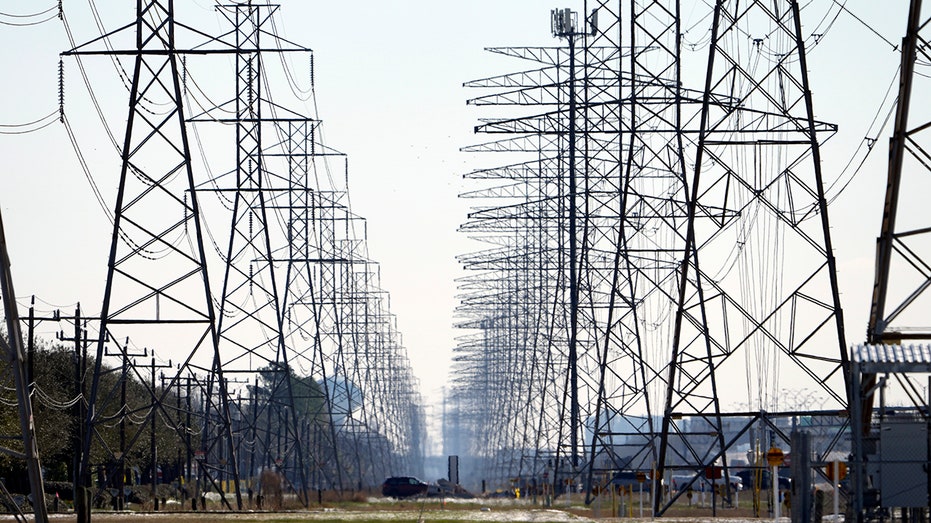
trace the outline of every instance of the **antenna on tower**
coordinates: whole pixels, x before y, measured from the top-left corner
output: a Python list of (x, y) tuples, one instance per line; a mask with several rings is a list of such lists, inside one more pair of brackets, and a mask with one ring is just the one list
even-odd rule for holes
[[(551, 30), (554, 37), (563, 38), (568, 38), (585, 34), (585, 32), (579, 30), (578, 13), (568, 8), (551, 9)], [(598, 8), (592, 10), (590, 15), (586, 20), (588, 32), (594, 37), (597, 33)]]
[(577, 13), (569, 8), (557, 9), (551, 10), (551, 29), (554, 37), (565, 38), (576, 35), (578, 17)]

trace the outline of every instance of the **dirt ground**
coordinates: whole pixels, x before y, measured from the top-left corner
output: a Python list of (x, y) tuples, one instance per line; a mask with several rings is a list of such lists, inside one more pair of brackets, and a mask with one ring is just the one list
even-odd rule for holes
[[(168, 505), (168, 511), (156, 512), (146, 511), (94, 512), (91, 523), (194, 523), (219, 522), (242, 523), (295, 523), (302, 522), (325, 523), (347, 522), (360, 523), (404, 522), (421, 523), (491, 522), (545, 523), (625, 523), (652, 520), (646, 512), (644, 519), (639, 519), (639, 507), (627, 507), (626, 518), (613, 517), (619, 507), (575, 504), (571, 506), (558, 502), (552, 508), (543, 508), (526, 500), (500, 499), (446, 500), (429, 499), (396, 501), (383, 498), (360, 498), (356, 501), (327, 503), (307, 509), (272, 512), (250, 511), (239, 512), (217, 511), (199, 512), (181, 511), (179, 504)], [(666, 523), (735, 523), (772, 521), (772, 516), (754, 519), (746, 509), (718, 509), (715, 519), (708, 507), (675, 507), (674, 513), (657, 520)], [(51, 514), (49, 519), (54, 523), (70, 523), (77, 520), (73, 513)], [(13, 520), (12, 516), (0, 517), (0, 522)], [(789, 523), (788, 514), (783, 514), (782, 523)], [(834, 520), (830, 515), (826, 515), (825, 521)]]
[[(240, 513), (220, 512), (195, 513), (191, 512), (129, 513), (93, 513), (92, 522), (118, 523), (202, 523), (215, 521), (237, 523), (274, 523), (307, 522), (323, 523), (348, 521), (357, 523), (374, 522), (412, 522), (416, 523), (472, 521), (487, 522), (566, 523), (588, 523), (594, 520), (567, 512), (553, 509), (485, 507), (421, 507), (408, 506), (369, 509), (353, 508), (322, 508), (299, 511), (277, 512), (244, 512)], [(76, 518), (71, 514), (57, 514), (49, 517), (52, 522), (73, 522)]]

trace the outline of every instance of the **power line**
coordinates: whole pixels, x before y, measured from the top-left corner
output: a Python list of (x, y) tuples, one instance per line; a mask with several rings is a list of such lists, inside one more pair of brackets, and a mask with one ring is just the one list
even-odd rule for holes
[(61, 7), (61, 2), (59, 2), (54, 5), (42, 11), (36, 13), (28, 14), (15, 14), (3, 12), (0, 12), (0, 16), (4, 16), (12, 18), (32, 18), (44, 15), (48, 13)]
[(35, 120), (28, 122), (16, 124), (0, 124), (0, 134), (9, 135), (20, 135), (35, 132), (43, 129), (54, 123), (59, 110), (56, 110), (44, 116)]
[(0, 25), (3, 25), (17, 27), (23, 27), (34, 26), (42, 24), (53, 20), (59, 16), (57, 14), (53, 14), (44, 19), (38, 21), (30, 22), (25, 22), (19, 23), (0, 20)]
[(114, 217), (112, 212), (109, 208), (104, 200), (81, 149), (78, 143), (74, 132), (66, 115), (62, 115), (62, 119), (68, 136), (77, 157), (79, 163), (91, 188), (95, 198), (112, 226), (114, 222)]
[(837, 0), (832, 1), (839, 6), (841, 10), (846, 12), (852, 16), (856, 20), (887, 44), (894, 50), (898, 50), (898, 46), (884, 37), (876, 30), (862, 19), (853, 13), (850, 9), (846, 7), (846, 1), (842, 4)]

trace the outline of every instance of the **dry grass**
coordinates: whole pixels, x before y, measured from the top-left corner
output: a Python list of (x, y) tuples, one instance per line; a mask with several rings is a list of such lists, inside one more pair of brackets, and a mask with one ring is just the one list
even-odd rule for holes
[[(267, 512), (252, 511), (238, 512), (211, 511), (205, 512), (181, 511), (179, 505), (169, 505), (169, 510), (157, 512), (129, 511), (118, 513), (103, 511), (95, 512), (92, 517), (93, 522), (119, 523), (202, 523), (215, 521), (237, 523), (289, 523), (304, 522), (325, 523), (347, 521), (359, 523), (409, 522), (438, 523), (460, 523), (466, 521), (546, 523), (590, 522), (589, 517), (575, 514), (586, 510), (572, 511), (535, 507), (525, 502), (516, 502), (512, 500), (455, 500), (425, 499), (397, 501), (379, 497), (366, 497), (365, 493), (343, 494), (342, 500), (330, 498), (321, 505), (314, 504), (308, 509)], [(52, 521), (62, 523), (76, 521), (74, 514), (57, 514), (52, 517)]]
[[(170, 504), (158, 513), (150, 512), (151, 507), (130, 506), (133, 512), (116, 513), (103, 511), (93, 513), (93, 522), (109, 523), (203, 523), (212, 521), (238, 523), (291, 523), (304, 522), (325, 523), (347, 521), (362, 523), (406, 522), (419, 523), (459, 523), (464, 521), (550, 523), (615, 523), (636, 521), (639, 514), (639, 503), (628, 504), (622, 513), (620, 505), (596, 502), (588, 506), (581, 504), (581, 499), (573, 498), (571, 507), (561, 498), (556, 500), (552, 508), (544, 508), (528, 499), (421, 499), (393, 500), (382, 497), (375, 492), (322, 492), (318, 500), (316, 491), (310, 493), (311, 508), (304, 508), (295, 497), (285, 497), (283, 510), (278, 512), (255, 511), (233, 512), (223, 511), (219, 503), (208, 503), (208, 512), (194, 512), (183, 510), (179, 503)], [(741, 496), (739, 508), (717, 508), (714, 520), (711, 508), (681, 503), (669, 509), (662, 519), (663, 523), (727, 523), (751, 521), (772, 521), (765, 508), (761, 518), (753, 518), (750, 496)], [(62, 523), (76, 521), (72, 513), (53, 516), (53, 521)], [(649, 519), (649, 511), (645, 505), (644, 519)], [(785, 510), (783, 517), (789, 516)]]

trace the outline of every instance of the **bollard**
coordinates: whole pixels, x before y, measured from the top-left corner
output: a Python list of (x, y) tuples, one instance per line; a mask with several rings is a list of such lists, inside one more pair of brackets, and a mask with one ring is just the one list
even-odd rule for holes
[(814, 523), (822, 523), (823, 517), (823, 512), (824, 492), (819, 489), (815, 491), (814, 510), (813, 519)]

